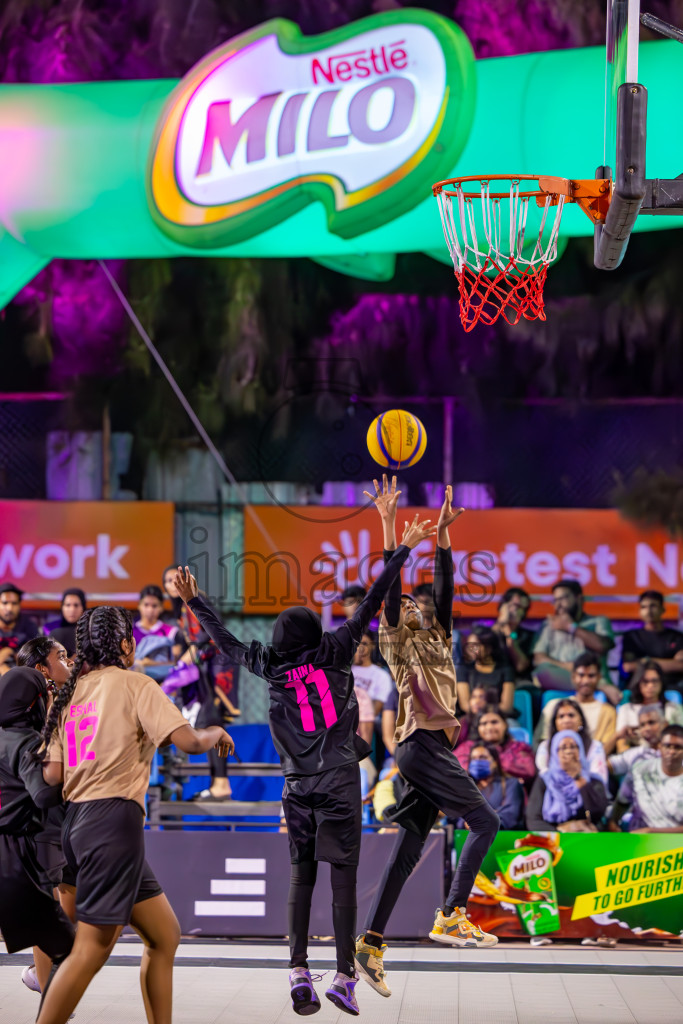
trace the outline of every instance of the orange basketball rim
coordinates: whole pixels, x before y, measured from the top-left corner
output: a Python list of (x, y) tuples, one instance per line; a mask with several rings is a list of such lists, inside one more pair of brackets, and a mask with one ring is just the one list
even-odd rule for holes
[[(515, 325), (523, 318), (545, 320), (543, 290), (549, 265), (557, 258), (559, 229), (565, 203), (577, 203), (594, 223), (603, 222), (610, 205), (612, 179), (592, 179), (574, 180), (549, 176), (525, 175), (490, 175), (453, 178), (433, 184), (432, 191), (438, 202), (445, 237), (459, 285), (461, 322), (468, 332), (478, 323), (493, 324), (502, 315), (509, 324)], [(529, 209), (531, 199), (538, 211), (530, 220)]]

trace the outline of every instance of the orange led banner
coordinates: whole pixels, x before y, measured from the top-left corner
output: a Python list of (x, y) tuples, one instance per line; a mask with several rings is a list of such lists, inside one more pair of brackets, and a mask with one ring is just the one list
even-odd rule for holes
[(4, 501), (0, 503), (0, 581), (11, 580), (26, 592), (26, 604), (36, 607), (59, 600), (64, 589), (75, 586), (84, 590), (90, 603), (137, 603), (140, 589), (150, 583), (160, 584), (163, 571), (174, 558), (174, 504), (166, 502), (72, 502)]
[[(587, 597), (586, 609), (619, 618), (637, 617), (636, 594), (646, 589), (656, 589), (671, 597), (683, 592), (683, 550), (665, 532), (639, 530), (613, 510), (499, 509), (466, 512), (451, 529), (455, 571), (455, 613), (466, 618), (493, 615), (501, 595), (510, 586), (520, 586), (536, 597), (530, 616), (543, 618), (551, 608), (542, 598), (549, 598), (551, 586), (564, 576), (580, 580)], [(248, 515), (244, 518), (245, 547), (240, 560), (244, 612), (254, 614), (274, 614), (293, 604), (328, 605), (343, 588), (359, 582), (366, 587), (376, 576), (382, 561), (382, 534), (380, 520), (374, 509), (261, 507), (257, 513), (276, 545), (277, 553), (263, 554), (262, 538)], [(403, 590), (431, 578), (433, 541), (420, 546), (403, 572)], [(400, 526), (417, 512), (436, 521), (438, 509), (399, 508)]]

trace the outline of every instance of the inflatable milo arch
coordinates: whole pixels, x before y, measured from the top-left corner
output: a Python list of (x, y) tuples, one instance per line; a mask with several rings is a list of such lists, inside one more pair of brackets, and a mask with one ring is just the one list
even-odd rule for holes
[[(53, 258), (143, 258), (188, 255), (282, 257), (308, 256), (336, 269), (371, 279), (390, 278), (397, 252), (420, 251), (449, 263), (431, 183), (458, 174), (535, 173), (590, 179), (603, 158), (604, 48), (579, 49), (476, 61), (465, 34), (453, 22), (427, 11), (405, 10), (379, 14), (323, 35), (306, 37), (289, 21), (275, 19), (221, 45), (182, 79), (40, 86), (0, 86), (0, 148), (4, 156), (0, 197), (0, 307)], [(656, 42), (640, 46), (641, 77), (652, 97), (647, 157), (660, 175), (675, 175), (683, 163), (683, 135), (666, 130), (667, 82), (683, 79), (683, 49), (675, 42)], [(577, 207), (565, 210), (561, 229), (566, 236), (592, 233), (591, 223)], [(674, 217), (638, 222), (637, 229), (675, 227)]]

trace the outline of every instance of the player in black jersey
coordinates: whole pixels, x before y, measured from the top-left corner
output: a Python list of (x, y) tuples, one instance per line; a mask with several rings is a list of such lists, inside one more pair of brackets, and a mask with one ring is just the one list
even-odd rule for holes
[[(33, 757), (41, 742), (40, 731), (45, 723), (47, 703), (47, 685), (41, 673), (32, 668), (14, 667), (0, 679), (0, 928), (9, 953), (31, 946), (39, 947), (54, 964), (60, 963), (70, 953), (74, 937), (73, 926), (48, 890), (49, 886), (37, 852), (36, 836), (43, 828), (42, 811), (61, 802), (61, 785), (49, 786), (43, 780), (42, 766)], [(43, 977), (41, 981), (43, 988), (47, 979)]]
[(290, 983), (293, 1009), (304, 1016), (321, 1009), (308, 969), (307, 948), (311, 902), (319, 861), (330, 862), (333, 897), (333, 927), (336, 941), (337, 973), (326, 995), (339, 1009), (356, 1016), (359, 1012), (355, 996), (354, 939), (356, 912), (356, 878), (361, 836), (361, 803), (359, 763), (371, 750), (358, 734), (359, 714), (352, 673), (353, 657), (362, 635), (379, 609), (389, 585), (397, 577), (412, 548), (435, 531), (429, 521), (420, 523), (417, 516), (405, 529), (401, 543), (353, 616), (337, 630), (323, 633), (320, 617), (307, 607), (294, 607), (281, 613), (275, 623), (271, 645), (241, 643), (225, 627), (218, 616), (199, 595), (196, 581), (187, 568), (178, 570), (174, 582), (182, 598), (220, 650), (269, 683), (270, 728), (284, 773), (283, 807), (289, 835), (291, 870), (289, 899)]
[[(75, 877), (67, 864), (61, 845), (61, 832), (66, 813), (66, 804), (62, 801), (42, 812), (42, 829), (35, 836), (37, 856), (46, 878), (47, 887), (58, 892), (58, 898), (62, 908), (73, 923), (76, 919), (75, 904)], [(45, 678), (48, 690), (54, 695), (70, 678), (73, 661), (62, 643), (52, 636), (40, 636), (26, 642), (19, 650), (16, 657), (17, 666), (37, 669)], [(42, 991), (49, 975), (51, 964), (39, 948), (34, 946), (34, 964), (23, 968), (22, 980), (27, 987), (38, 992)]]

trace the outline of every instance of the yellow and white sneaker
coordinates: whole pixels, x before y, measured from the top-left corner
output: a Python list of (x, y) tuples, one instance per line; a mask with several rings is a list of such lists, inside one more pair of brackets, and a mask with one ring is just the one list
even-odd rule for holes
[(384, 943), (380, 949), (371, 945), (365, 941), (364, 935), (360, 935), (356, 940), (356, 945), (354, 959), (358, 974), (376, 991), (384, 997), (388, 997), (392, 994), (385, 981), (385, 973), (383, 967), (383, 955), (387, 947)]
[(428, 936), (436, 942), (467, 948), (489, 948), (495, 946), (498, 942), (498, 938), (494, 935), (485, 932), (470, 922), (466, 915), (466, 908), (459, 908), (449, 917), (445, 917), (441, 909), (437, 910), (435, 922)]

